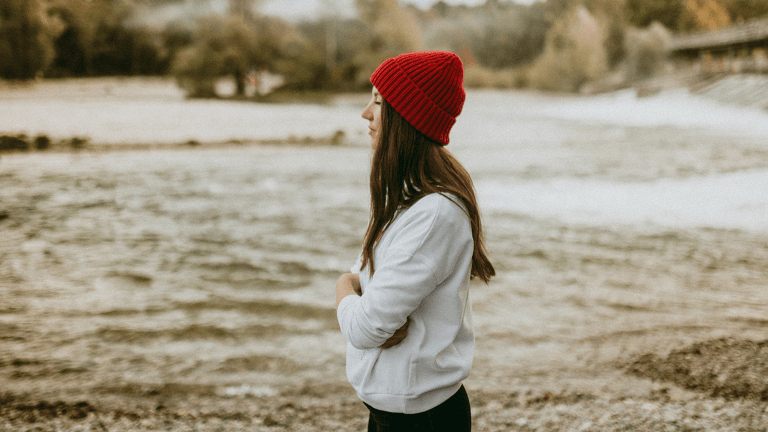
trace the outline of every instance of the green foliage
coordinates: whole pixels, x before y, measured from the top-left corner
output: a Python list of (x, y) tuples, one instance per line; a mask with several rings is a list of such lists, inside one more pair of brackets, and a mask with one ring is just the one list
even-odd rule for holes
[(584, 5), (604, 27), (605, 36), (604, 47), (606, 51), (608, 64), (610, 68), (616, 67), (623, 59), (625, 55), (625, 46), (624, 42), (625, 32), (628, 26), (626, 15), (626, 5), (625, 0), (585, 0)]
[[(304, 22), (298, 29), (309, 43), (308, 53), (312, 58), (314, 72), (311, 88), (336, 91), (352, 91), (366, 89), (370, 84), (363, 69), (370, 70), (371, 64), (377, 61), (371, 59), (367, 65), (365, 59), (361, 58), (360, 53), (370, 48), (377, 38), (374, 34), (372, 26), (359, 19), (346, 19), (328, 18), (314, 23)], [(373, 67), (379, 66), (377, 62)], [(380, 54), (378, 58), (384, 57)]]
[[(459, 40), (466, 43), (472, 53), (474, 60), (485, 67), (496, 69), (503, 69), (533, 62), (542, 53), (547, 31), (551, 25), (545, 4), (536, 4), (529, 7), (518, 5), (510, 4), (505, 6), (499, 5), (486, 7), (478, 13), (460, 20), (456, 21), (454, 25), (444, 30), (443, 34), (448, 32), (462, 36)], [(453, 49), (460, 53), (463, 47), (454, 45)]]
[(54, 77), (69, 76), (135, 75), (163, 74), (167, 68), (167, 60), (162, 57), (160, 38), (143, 28), (127, 25), (133, 10), (127, 3), (104, 0), (92, 0), (87, 2), (74, 0), (52, 0), (46, 15), (55, 23), (53, 42), (56, 49), (56, 55), (45, 75)]
[(355, 81), (356, 85), (367, 85), (369, 77), (380, 63), (388, 58), (407, 52), (418, 51), (422, 49), (423, 45), (421, 28), (411, 11), (401, 8), (397, 0), (356, 0), (355, 4), (362, 21), (367, 27), (367, 31), (357, 47), (355, 57), (352, 62), (356, 71)]
[(577, 90), (587, 82), (601, 78), (607, 70), (607, 57), (604, 47), (605, 33), (599, 22), (583, 7), (579, 6), (569, 11), (557, 20), (547, 34), (544, 52), (530, 69), (529, 74), (530, 83), (537, 88), (548, 90), (572, 92)]
[(666, 56), (666, 47), (670, 38), (669, 32), (660, 24), (656, 22), (652, 24), (646, 29), (628, 29), (625, 42), (627, 78), (631, 80), (648, 78), (661, 70)]
[(53, 47), (47, 32), (44, 20), (45, 16), (39, 0), (3, 0), (0, 4), (0, 77), (11, 79), (31, 79), (36, 77), (50, 62), (53, 56)]
[(159, 37), (162, 42), (160, 52), (164, 54), (161, 56), (163, 63), (161, 67), (164, 72), (169, 72), (173, 61), (181, 50), (193, 44), (194, 40), (194, 34), (191, 27), (179, 21), (172, 21), (167, 23), (160, 33)]
[[(385, 59), (404, 52), (428, 49), (453, 51), (464, 59), (468, 84), (480, 86), (513, 87), (528, 85), (557, 90), (573, 90), (586, 81), (598, 78), (607, 70), (621, 67), (629, 76), (643, 77), (658, 70), (663, 54), (660, 29), (668, 28), (672, 33), (705, 29), (768, 16), (768, 0), (543, 0), (525, 6), (510, 0), (487, 0), (478, 6), (454, 5), (439, 0), (427, 11), (400, 4), (399, 0), (354, 0), (358, 18), (339, 18), (329, 14), (314, 21), (297, 24), (258, 14), (255, 7), (261, 0), (226, 0), (227, 8), (223, 15), (197, 17), (183, 16), (174, 21), (147, 26), (140, 18), (150, 16), (154, 10), (168, 10), (186, 3), (182, 0), (0, 0), (0, 77), (26, 79), (41, 75), (51, 77), (115, 75), (173, 74), (191, 96), (214, 96), (214, 84), (220, 77), (231, 77), (238, 85), (238, 93), (243, 94), (247, 73), (264, 69), (285, 76), (284, 88), (299, 91), (315, 90), (350, 91), (367, 87), (370, 74)], [(212, 0), (195, 0), (202, 8)]]
[(225, 16), (211, 15), (200, 18), (195, 25), (191, 44), (179, 50), (172, 65), (172, 74), (191, 97), (215, 97), (215, 82), (221, 77), (230, 76), (237, 85), (236, 95), (245, 95), (245, 76), (252, 71), (265, 70), (284, 75), (287, 79), (286, 87), (295, 90), (315, 89), (321, 86), (317, 78), (323, 74), (323, 58), (314, 51), (305, 36), (298, 31), (296, 27), (280, 19), (266, 16), (254, 16), (249, 19), (240, 14)]
[(198, 21), (193, 39), (194, 43), (179, 52), (172, 67), (172, 71), (180, 86), (186, 90), (190, 97), (215, 97), (215, 80), (224, 75), (231, 75), (240, 83), (256, 51), (256, 32), (239, 16), (222, 17), (215, 15), (211, 15), (202, 18)]
[(91, 75), (146, 75), (159, 73), (161, 69), (161, 61), (157, 46), (147, 33), (135, 31), (119, 26), (114, 26), (103, 23), (96, 30), (93, 41), (91, 71)]
[(318, 80), (324, 69), (324, 63), (322, 52), (314, 49), (309, 39), (294, 25), (277, 18), (262, 16), (256, 18), (254, 22), (257, 33), (258, 48), (253, 62), (256, 67), (265, 68), (273, 72), (284, 75), (287, 80), (285, 88), (299, 90), (317, 89), (320, 85)]
[(53, 40), (56, 54), (46, 73), (48, 77), (76, 76), (83, 76), (87, 74), (89, 61), (86, 52), (87, 50), (85, 36), (82, 28), (75, 23), (75, 19), (68, 9), (64, 8), (52, 8), (48, 13), (52, 18), (57, 20), (61, 27)]

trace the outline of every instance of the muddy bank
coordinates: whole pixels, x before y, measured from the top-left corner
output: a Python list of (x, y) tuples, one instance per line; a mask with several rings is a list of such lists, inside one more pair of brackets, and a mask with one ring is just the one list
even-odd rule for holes
[(44, 134), (30, 137), (24, 134), (10, 135), (0, 135), (0, 153), (27, 152), (92, 152), (153, 150), (164, 149), (207, 148), (220, 148), (255, 145), (272, 146), (288, 145), (293, 146), (336, 146), (349, 145), (346, 134), (343, 130), (338, 130), (328, 136), (322, 136), (318, 137), (306, 136), (301, 137), (291, 136), (281, 139), (245, 140), (234, 139), (220, 142), (203, 142), (193, 139), (176, 143), (94, 143), (89, 137), (74, 137), (55, 140)]

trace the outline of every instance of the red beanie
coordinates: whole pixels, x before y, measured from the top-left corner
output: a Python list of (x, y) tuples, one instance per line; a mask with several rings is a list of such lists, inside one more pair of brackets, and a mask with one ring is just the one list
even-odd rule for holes
[(456, 121), (456, 117), (460, 114), (465, 100), (465, 93), (462, 86), (463, 78), (463, 65), (458, 56), (448, 52), (417, 52), (398, 55), (383, 62), (371, 76), (371, 82), (387, 102), (414, 127), (428, 137), (446, 146), (449, 141), (449, 131)]

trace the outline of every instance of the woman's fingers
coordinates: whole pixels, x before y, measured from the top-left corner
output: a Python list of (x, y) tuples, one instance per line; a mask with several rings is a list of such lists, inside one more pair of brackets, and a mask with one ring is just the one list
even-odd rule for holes
[(407, 335), (410, 322), (410, 317), (408, 317), (406, 323), (402, 327), (395, 331), (396, 332), (379, 347), (386, 349), (396, 345), (400, 343)]

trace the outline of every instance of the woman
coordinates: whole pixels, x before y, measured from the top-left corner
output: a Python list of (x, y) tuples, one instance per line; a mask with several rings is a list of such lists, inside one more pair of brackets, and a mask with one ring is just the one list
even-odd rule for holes
[(461, 110), (465, 99), (462, 62), (455, 54), (442, 52), (421, 52), (404, 54), (387, 60), (371, 75), (372, 99), (361, 116), (368, 121), (374, 153), (370, 177), (371, 215), (359, 262), (350, 273), (340, 276), (336, 286), (337, 314), (342, 332), (348, 341), (347, 366), (348, 379), (370, 411), (368, 431), (445, 430), (471, 430), (471, 419), (469, 402), (462, 382), (470, 372), (474, 339), (468, 294), (469, 280), (477, 276), (486, 283), (495, 273), (484, 248), (479, 212), (470, 175), (443, 146), (449, 143), (449, 132)]

